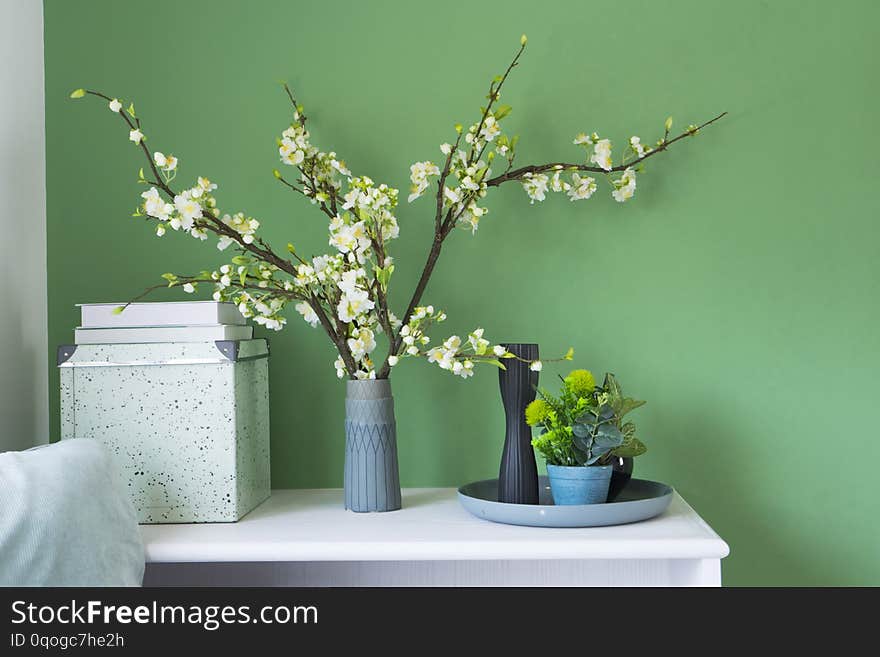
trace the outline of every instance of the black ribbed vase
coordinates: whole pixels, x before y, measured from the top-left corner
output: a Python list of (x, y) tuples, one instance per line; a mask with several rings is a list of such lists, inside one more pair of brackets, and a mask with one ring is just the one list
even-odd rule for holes
[[(535, 399), (539, 373), (531, 370), (528, 364), (515, 359), (507, 359), (503, 361), (507, 369), (499, 371), (500, 390), (506, 416), (506, 431), (498, 482), (498, 498), (500, 502), (520, 504), (538, 504), (538, 479), (536, 462), (531, 442), (531, 430), (525, 421), (525, 407)], [(508, 351), (524, 359), (538, 360), (538, 344), (511, 343), (503, 345)]]

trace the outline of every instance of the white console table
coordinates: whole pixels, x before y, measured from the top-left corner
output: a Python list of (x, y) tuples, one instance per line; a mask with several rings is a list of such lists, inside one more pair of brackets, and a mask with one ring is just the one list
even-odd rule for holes
[(145, 585), (324, 586), (720, 586), (722, 560), (729, 552), (728, 546), (677, 493), (665, 514), (645, 522), (613, 527), (570, 529), (531, 528), (491, 523), (471, 516), (459, 505), (454, 489), (405, 489), (402, 511), (377, 514), (357, 514), (343, 510), (341, 490), (276, 490), (268, 500), (236, 524), (148, 525), (141, 526), (148, 564)]

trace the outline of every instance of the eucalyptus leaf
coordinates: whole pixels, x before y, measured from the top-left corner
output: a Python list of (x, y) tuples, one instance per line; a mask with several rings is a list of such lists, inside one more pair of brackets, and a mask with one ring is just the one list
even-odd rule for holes
[(593, 425), (597, 423), (597, 416), (590, 410), (588, 410), (576, 418), (575, 422), (579, 424), (586, 424)]
[(583, 423), (578, 422), (572, 425), (572, 434), (580, 438), (585, 438), (591, 435), (592, 431), (591, 426)]
[(603, 404), (598, 410), (598, 415), (600, 422), (607, 422), (613, 419), (615, 415), (615, 410), (611, 404)]
[(592, 449), (593, 441), (592, 436), (583, 437), (575, 435), (572, 435), (572, 442), (575, 447), (586, 454), (590, 454)]
[(599, 448), (608, 450), (616, 448), (620, 446), (624, 443), (624, 437), (616, 427), (610, 427), (613, 431), (606, 432), (602, 431), (595, 436), (594, 441), (593, 451)]

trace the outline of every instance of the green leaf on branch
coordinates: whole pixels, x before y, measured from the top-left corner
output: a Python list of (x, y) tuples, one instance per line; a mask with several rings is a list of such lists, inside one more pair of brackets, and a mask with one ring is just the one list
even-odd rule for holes
[(231, 261), (233, 264), (240, 265), (245, 265), (249, 264), (250, 260), (247, 256), (237, 255), (232, 258)]
[(125, 306), (118, 306), (113, 309), (112, 314), (117, 315), (121, 314), (125, 309)]
[(613, 374), (608, 373), (605, 378), (603, 386), (609, 397), (609, 404), (614, 410), (618, 418), (622, 419), (625, 415), (646, 403), (645, 401), (638, 400), (624, 396), (620, 386)]
[(72, 99), (78, 99), (82, 98), (87, 94), (84, 88), (80, 88), (71, 92), (69, 96)]
[(506, 370), (506, 366), (500, 361), (495, 359), (488, 359), (483, 362), (497, 366), (498, 368), (502, 370)]
[(506, 117), (511, 113), (512, 109), (511, 105), (500, 105), (494, 114), (496, 120), (500, 120)]
[(126, 111), (133, 118), (137, 118), (135, 112), (135, 108), (133, 103), (132, 101)]
[(287, 249), (291, 254), (295, 255), (296, 253), (296, 251), (294, 246), (292, 243), (288, 243), (287, 245)]

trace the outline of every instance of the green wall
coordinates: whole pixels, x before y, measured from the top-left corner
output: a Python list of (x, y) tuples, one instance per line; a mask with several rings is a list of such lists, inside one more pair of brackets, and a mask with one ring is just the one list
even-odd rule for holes
[[(264, 234), (281, 247), (291, 240), (303, 251), (326, 252), (326, 223), (313, 208), (275, 183), (275, 138), (288, 120), (288, 105), (276, 81), (288, 79), (306, 104), (316, 142), (338, 151), (354, 169), (406, 190), (411, 162), (438, 156), (437, 144), (451, 139), (451, 125), (472, 122), (489, 79), (504, 68), (525, 30), (530, 45), (504, 96), (514, 109), (507, 128), (522, 135), (519, 159), (524, 163), (578, 155), (570, 140), (581, 130), (654, 139), (668, 114), (681, 126), (727, 110), (731, 115), (699, 137), (653, 159), (632, 204), (618, 205), (607, 192), (577, 205), (559, 197), (531, 207), (519, 187), (497, 190), (478, 235), (454, 235), (424, 299), (448, 311), (450, 332), (482, 326), (494, 341), (538, 341), (547, 356), (575, 346), (577, 366), (615, 371), (629, 392), (650, 401), (636, 418), (651, 451), (637, 462), (637, 475), (671, 482), (732, 546), (723, 570), (727, 585), (880, 584), (876, 408), (880, 345), (877, 329), (878, 240), (876, 30), (880, 13), (876, 2), (608, 2), (392, 3), (45, 1), (50, 347), (72, 340), (77, 302), (125, 300), (168, 271), (192, 271), (221, 262), (215, 247), (172, 234), (159, 241), (141, 221), (128, 217), (142, 189), (134, 181), (141, 162), (115, 117), (95, 101), (67, 101), (69, 90), (82, 85), (135, 101), (153, 147), (180, 156), (182, 181), (204, 174), (219, 184), (218, 199), (229, 210), (244, 209), (263, 220)], [(487, 368), (466, 383), (423, 363), (405, 362), (394, 374), (403, 485), (452, 486), (496, 473), (504, 427), (495, 371)], [(335, 377), (329, 341), (294, 316), (285, 332), (272, 335), (272, 481), (275, 487), (340, 486), (342, 478), (344, 388)], [(431, 240), (430, 201), (401, 207), (393, 301), (401, 313)], [(51, 368), (53, 431), (58, 431), (57, 372)]]

